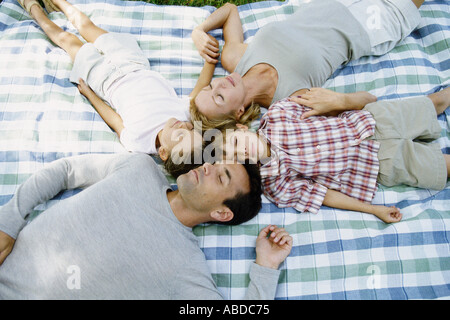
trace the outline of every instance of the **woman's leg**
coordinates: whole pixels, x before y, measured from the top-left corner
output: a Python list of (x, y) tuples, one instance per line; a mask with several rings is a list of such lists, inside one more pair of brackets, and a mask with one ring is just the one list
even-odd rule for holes
[[(49, 19), (46, 14), (40, 6), (35, 5), (31, 7), (30, 14), (35, 20), (50, 39), (58, 46), (65, 50), (70, 56), (74, 60), (77, 53), (83, 44), (83, 42), (74, 35), (70, 33), (65, 31), (58, 26)], [(28, 1), (30, 0), (25, 0), (25, 5)]]
[(79, 31), (81, 36), (88, 42), (93, 43), (101, 35), (108, 32), (96, 26), (84, 13), (65, 0), (52, 0), (55, 5), (66, 15), (69, 20), (75, 27)]

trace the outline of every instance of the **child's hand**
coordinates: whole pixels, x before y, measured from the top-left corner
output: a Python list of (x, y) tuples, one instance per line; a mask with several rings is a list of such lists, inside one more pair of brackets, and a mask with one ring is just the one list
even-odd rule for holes
[(402, 214), (401, 214), (399, 209), (393, 206), (389, 207), (383, 206), (376, 206), (376, 208), (374, 214), (375, 215), (386, 223), (392, 223), (399, 222), (402, 218)]
[(88, 98), (89, 95), (94, 94), (95, 94), (89, 86), (81, 79), (79, 79), (78, 89), (82, 95), (83, 93), (83, 95)]

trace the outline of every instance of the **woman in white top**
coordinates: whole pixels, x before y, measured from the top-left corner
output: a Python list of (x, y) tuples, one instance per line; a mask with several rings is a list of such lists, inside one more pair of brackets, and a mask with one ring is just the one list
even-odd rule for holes
[[(41, 6), (34, 0), (20, 0), (19, 2), (36, 21), (51, 40), (68, 53), (74, 62), (70, 77), (71, 82), (79, 83), (78, 88), (89, 100), (103, 119), (118, 135), (122, 144), (128, 151), (159, 155), (164, 162), (170, 159), (171, 152), (177, 146), (177, 155), (186, 150), (191, 151), (194, 146), (201, 149), (202, 143), (201, 134), (193, 129), (189, 114), (189, 98), (179, 98), (170, 83), (157, 72), (150, 70), (150, 64), (133, 36), (126, 34), (109, 33), (98, 27), (84, 14), (65, 0), (45, 1), (47, 11), (53, 11), (57, 7), (63, 12), (88, 43), (84, 43), (74, 35), (63, 30), (49, 19)], [(214, 65), (206, 64), (191, 95), (193, 95), (201, 88), (208, 84), (214, 70)], [(184, 157), (177, 162), (192, 162), (184, 160), (193, 152), (184, 152)]]

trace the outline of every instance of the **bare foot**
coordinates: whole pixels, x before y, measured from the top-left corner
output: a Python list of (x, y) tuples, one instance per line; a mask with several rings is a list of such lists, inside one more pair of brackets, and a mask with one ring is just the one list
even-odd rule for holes
[(34, 10), (42, 10), (42, 9), (39, 3), (35, 2), (37, 1), (32, 2), (32, 0), (23, 0), (18, 3), (30, 14), (30, 16), (34, 18), (32, 13), (33, 13)]

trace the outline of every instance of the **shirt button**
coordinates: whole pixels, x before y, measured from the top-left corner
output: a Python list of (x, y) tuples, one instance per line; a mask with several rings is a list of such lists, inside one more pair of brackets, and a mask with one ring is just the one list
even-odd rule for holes
[(316, 148), (319, 149), (322, 147), (319, 145), (317, 145)]

